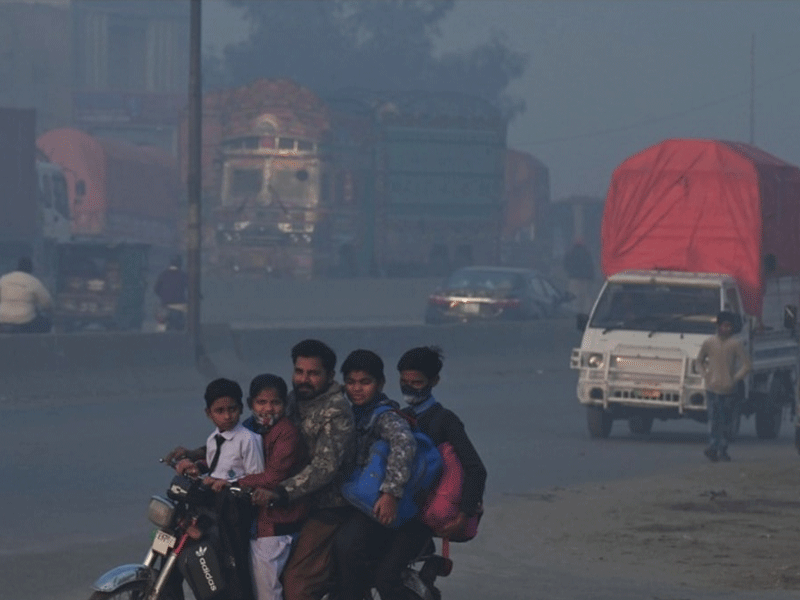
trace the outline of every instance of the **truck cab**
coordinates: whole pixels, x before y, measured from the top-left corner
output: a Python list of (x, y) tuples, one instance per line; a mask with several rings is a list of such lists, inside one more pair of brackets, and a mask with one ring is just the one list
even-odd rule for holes
[(767, 316), (770, 306), (783, 306), (783, 301), (797, 300), (797, 283), (784, 284), (783, 298), (764, 300), (764, 320), (749, 317), (744, 311), (740, 290), (734, 277), (718, 274), (659, 271), (626, 271), (611, 276), (604, 285), (590, 314), (579, 317), (579, 327), (584, 330), (581, 346), (572, 351), (571, 367), (579, 372), (577, 391), (579, 401), (587, 407), (587, 423), (591, 437), (608, 437), (614, 420), (627, 419), (631, 433), (648, 434), (655, 418), (667, 420), (688, 417), (704, 423), (707, 416), (702, 368), (695, 361), (703, 341), (716, 332), (716, 316), (723, 309), (740, 316), (734, 334), (741, 342), (753, 361), (753, 369), (741, 387), (740, 415), (756, 414), (756, 428), (760, 438), (777, 436), (784, 405), (793, 404), (798, 368), (798, 345), (792, 330), (784, 328), (781, 310)]
[(45, 240), (54, 243), (63, 243), (68, 242), (72, 234), (71, 229), (70, 212), (67, 182), (61, 167), (53, 162), (37, 160), (36, 165), (39, 207), (42, 212), (42, 233)]

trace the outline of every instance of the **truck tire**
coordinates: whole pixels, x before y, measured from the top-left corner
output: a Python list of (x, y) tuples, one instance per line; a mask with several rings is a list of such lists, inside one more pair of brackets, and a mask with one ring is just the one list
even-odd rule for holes
[(637, 435), (646, 435), (651, 432), (654, 419), (648, 415), (640, 414), (632, 416), (628, 420), (628, 425), (630, 433)]
[(608, 438), (612, 429), (613, 421), (612, 415), (601, 407), (597, 406), (587, 406), (587, 422), (589, 433), (591, 438)]

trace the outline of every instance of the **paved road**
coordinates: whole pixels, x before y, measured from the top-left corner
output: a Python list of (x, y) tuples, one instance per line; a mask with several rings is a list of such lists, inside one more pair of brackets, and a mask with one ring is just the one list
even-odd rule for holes
[[(3, 424), (0, 500), (0, 579), (5, 587), (0, 596), (12, 600), (77, 600), (88, 597), (90, 581), (110, 566), (141, 560), (151, 528), (144, 517), (149, 495), (163, 492), (171, 474), (156, 459), (175, 444), (198, 444), (205, 438), (210, 423), (204, 418), (201, 391), (180, 395), (140, 398), (135, 401), (91, 402), (39, 410), (20, 408), (0, 411)], [(457, 356), (447, 361), (437, 395), (461, 415), (489, 470), (486, 536), (503, 534), (491, 531), (491, 511), (508, 496), (552, 487), (664, 472), (702, 459), (703, 426), (690, 422), (656, 424), (650, 439), (636, 439), (618, 422), (610, 440), (590, 441), (585, 429), (584, 413), (574, 398), (575, 375), (565, 366), (577, 336), (566, 319), (560, 336), (532, 340), (528, 354), (512, 356), (502, 353), (502, 340), (478, 356)], [(584, 580), (579, 573), (517, 567), (513, 557), (481, 554), (478, 540), (455, 549), (457, 572), (442, 584), (445, 599), (472, 600), (497, 597), (620, 600), (648, 598), (721, 599), (725, 591), (651, 590), (645, 582)], [(779, 440), (767, 443), (755, 441), (752, 422), (746, 422), (736, 451), (767, 457), (772, 453), (791, 451), (788, 426)], [(269, 369), (288, 376), (288, 361), (252, 366), (254, 372)], [(780, 594), (736, 595), (740, 598), (784, 598)], [(397, 348), (395, 355), (384, 357), (389, 368), (403, 349)], [(398, 392), (389, 370), (389, 394)]]

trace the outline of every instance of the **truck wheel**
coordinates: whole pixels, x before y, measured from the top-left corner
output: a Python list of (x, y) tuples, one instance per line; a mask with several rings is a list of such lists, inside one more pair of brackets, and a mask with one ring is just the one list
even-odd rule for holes
[(609, 437), (613, 423), (613, 418), (609, 412), (605, 411), (602, 407), (594, 406), (587, 406), (587, 423), (589, 432), (591, 438), (605, 438)]
[(641, 415), (635, 415), (628, 419), (628, 424), (630, 432), (637, 435), (645, 435), (651, 432), (654, 419), (652, 416), (645, 415), (639, 414)]

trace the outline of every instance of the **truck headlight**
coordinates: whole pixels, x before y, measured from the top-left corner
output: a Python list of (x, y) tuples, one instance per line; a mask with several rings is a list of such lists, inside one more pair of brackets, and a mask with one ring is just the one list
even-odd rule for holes
[(587, 366), (591, 368), (596, 368), (598, 369), (603, 367), (604, 362), (602, 354), (598, 353), (593, 353), (588, 355), (586, 362)]
[(148, 507), (147, 514), (148, 519), (155, 525), (160, 528), (166, 528), (170, 523), (174, 514), (175, 506), (173, 502), (165, 498), (158, 496), (152, 496)]

